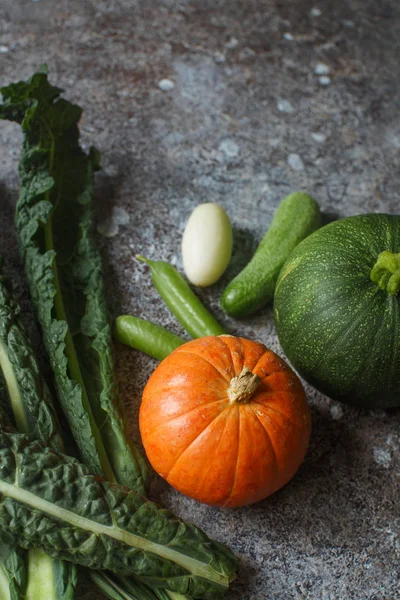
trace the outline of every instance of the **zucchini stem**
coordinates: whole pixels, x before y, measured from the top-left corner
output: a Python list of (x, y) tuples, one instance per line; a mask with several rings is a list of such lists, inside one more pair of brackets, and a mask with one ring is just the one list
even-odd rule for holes
[(386, 291), (391, 295), (396, 295), (400, 289), (400, 253), (395, 253), (388, 251), (382, 251), (379, 255), (370, 275), (372, 281), (378, 285), (382, 290)]

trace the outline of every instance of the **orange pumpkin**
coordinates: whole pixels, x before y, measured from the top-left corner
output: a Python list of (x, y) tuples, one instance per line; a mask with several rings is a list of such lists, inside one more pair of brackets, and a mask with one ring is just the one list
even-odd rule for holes
[(175, 488), (184, 494), (207, 504), (234, 507), (256, 502), (270, 495), (289, 481), (302, 463), (309, 441), (311, 426), (311, 416), (301, 381), (283, 360), (263, 345), (246, 339), (224, 335), (200, 338), (182, 345), (160, 363), (153, 373), (144, 389), (139, 419), (140, 431), (147, 456), (154, 469)]

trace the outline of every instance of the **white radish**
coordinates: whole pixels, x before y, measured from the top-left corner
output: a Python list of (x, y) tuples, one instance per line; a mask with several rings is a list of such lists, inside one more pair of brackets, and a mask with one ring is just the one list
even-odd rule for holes
[(228, 216), (222, 207), (215, 203), (205, 203), (197, 206), (190, 216), (186, 225), (182, 240), (182, 255), (184, 271), (189, 281), (196, 286), (205, 287), (213, 284), (219, 279), (226, 269), (231, 259), (233, 240), (232, 227)]

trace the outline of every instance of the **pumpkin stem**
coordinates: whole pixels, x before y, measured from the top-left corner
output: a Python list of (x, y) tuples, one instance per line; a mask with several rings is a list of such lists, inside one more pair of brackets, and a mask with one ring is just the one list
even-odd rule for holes
[(395, 253), (388, 251), (382, 251), (379, 255), (376, 263), (371, 271), (370, 279), (382, 289), (392, 295), (394, 295), (398, 293), (400, 289), (400, 253)]
[(247, 367), (244, 367), (238, 377), (232, 377), (228, 391), (228, 397), (231, 402), (242, 404), (250, 402), (251, 398), (258, 387), (261, 381), (260, 377), (257, 375), (252, 373)]

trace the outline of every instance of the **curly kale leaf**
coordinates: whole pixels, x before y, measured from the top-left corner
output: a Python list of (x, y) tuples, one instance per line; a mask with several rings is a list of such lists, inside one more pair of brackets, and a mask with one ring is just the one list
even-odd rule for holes
[(23, 549), (0, 540), (0, 597), (3, 600), (24, 600), (26, 591), (27, 581), (27, 574), (26, 553)]
[(61, 450), (63, 445), (55, 410), (49, 390), (40, 373), (38, 364), (35, 354), (19, 318), (20, 308), (12, 294), (8, 282), (0, 270), (0, 365), (8, 391), (9, 403), (12, 410), (14, 420), (19, 431), (27, 433), (34, 439), (39, 439)]
[(232, 553), (220, 544), (209, 539), (206, 534), (191, 524), (187, 524), (127, 488), (107, 482), (89, 474), (88, 469), (73, 458), (60, 454), (38, 442), (31, 442), (21, 434), (0, 433), (0, 526), (3, 531), (13, 536), (26, 548), (39, 547), (52, 556), (73, 562), (95, 569), (107, 569), (121, 575), (135, 575), (145, 583), (205, 600), (216, 600), (222, 597), (234, 575), (236, 560)]
[(95, 244), (93, 228), (93, 174), (99, 163), (99, 154), (92, 148), (87, 155), (80, 146), (78, 124), (82, 110), (59, 96), (62, 91), (48, 83), (46, 71), (34, 75), (29, 81), (13, 84), (1, 90), (4, 102), (0, 107), (0, 117), (19, 122), (25, 135), (19, 168), (20, 176), (20, 196), (17, 204), (16, 223), (32, 299), (41, 325), (45, 345), (54, 374), (58, 396), (84, 461), (94, 473), (104, 474), (110, 481), (117, 481), (143, 492), (147, 473), (146, 463), (125, 435), (117, 387), (114, 381), (111, 334), (106, 306), (100, 254)]
[[(26, 433), (33, 439), (39, 439), (60, 450), (64, 447), (59, 432), (59, 427), (51, 396), (46, 384), (41, 376), (35, 354), (19, 318), (20, 308), (11, 291), (8, 281), (0, 270), (0, 362), (2, 406), (6, 420), (15, 423), (19, 431)], [(16, 549), (4, 543), (0, 558), (3, 568), (3, 585), (8, 581), (8, 594), (21, 600), (26, 597), (35, 598), (46, 596), (47, 600), (72, 600), (77, 582), (76, 566), (59, 560), (52, 559), (39, 549), (31, 549), (26, 557), (22, 555), (20, 549)], [(25, 572), (23, 583), (17, 576)], [(20, 591), (25, 585), (27, 591)]]
[[(1, 271), (2, 263), (0, 258), (0, 409), (4, 423), (2, 429), (8, 428), (10, 423), (17, 425), (19, 431), (28, 433), (31, 439), (40, 439), (58, 450), (63, 451), (63, 444), (59, 431), (59, 425), (49, 390), (41, 375), (35, 354), (20, 319), (20, 308), (11, 290), (10, 283)], [(40, 549), (34, 548), (27, 552), (15, 545), (11, 544), (0, 544), (0, 597), (4, 600), (21, 600), (45, 597), (48, 600), (72, 600), (77, 582), (76, 566), (68, 562), (50, 558)], [(95, 582), (106, 595), (114, 600), (156, 600), (155, 594), (144, 585), (133, 580), (129, 582), (129, 587), (137, 593), (123, 597), (123, 593), (128, 594), (114, 578), (102, 573), (95, 573)]]
[[(93, 172), (98, 162), (98, 155), (93, 149), (87, 156), (79, 146), (77, 125), (82, 109), (58, 98), (62, 90), (49, 85), (45, 69), (28, 81), (10, 85), (2, 90), (4, 103), (0, 108), (0, 116), (21, 123), (24, 133), (24, 144), (20, 165), (21, 185), (17, 213), (17, 225), (26, 271), (54, 374), (59, 396), (82, 456), (93, 472), (102, 472), (113, 481), (118, 480), (143, 493), (147, 472), (146, 464), (135, 448), (126, 441), (113, 372), (111, 340), (104, 294), (100, 257), (94, 242), (92, 202)], [(138, 600), (156, 600), (156, 592), (132, 579), (123, 586), (135, 591)], [(111, 599), (118, 593), (122, 586), (114, 579), (98, 574), (95, 581)], [(49, 410), (50, 403), (27, 404), (20, 409), (21, 416), (34, 424), (40, 410)], [(54, 434), (53, 444), (57, 436), (49, 418), (38, 419), (34, 436), (44, 440)], [(55, 580), (62, 586), (56, 598), (62, 598), (68, 583), (61, 570), (57, 570)], [(65, 564), (54, 560), (54, 566)]]
[[(14, 537), (1, 532), (0, 543), (0, 598), (3, 600), (24, 600), (26, 591), (27, 581), (27, 573), (26, 552), (18, 546)], [(7, 396), (7, 391), (6, 384), (0, 369), (0, 430), (4, 431), (9, 427), (10, 419), (10, 415)]]
[[(59, 98), (60, 90), (49, 85), (45, 73), (38, 73), (27, 83), (19, 83), (2, 90), (4, 103), (0, 108), (0, 116), (20, 122), (24, 133), (24, 144), (20, 164), (21, 190), (17, 208), (17, 226), (25, 268), (37, 314), (42, 327), (43, 337), (54, 373), (59, 397), (84, 460), (93, 472), (102, 473), (112, 481), (120, 481), (142, 491), (147, 473), (145, 464), (134, 448), (128, 446), (123, 429), (117, 392), (113, 377), (111, 338), (106, 311), (100, 257), (93, 238), (93, 173), (98, 163), (98, 155), (93, 149), (87, 154), (80, 148), (78, 126), (81, 109)], [(38, 544), (52, 555), (97, 568), (99, 563), (124, 574), (136, 574), (137, 580), (119, 580), (110, 594), (115, 594), (122, 583), (124, 594), (138, 591), (138, 579), (152, 587), (158, 599), (182, 599), (182, 593), (204, 598), (219, 598), (233, 575), (235, 559), (228, 550), (211, 541), (194, 527), (181, 523), (176, 532), (172, 526), (176, 520), (170, 515), (170, 538), (164, 546), (148, 538), (144, 548), (139, 536), (128, 536), (128, 552), (114, 553), (114, 546), (126, 541), (126, 533), (120, 526), (122, 539), (108, 539), (109, 529), (100, 533), (88, 530), (79, 544), (74, 518), (62, 528), (62, 541), (67, 545), (57, 549), (59, 519), (37, 511), (15, 501), (3, 492), (4, 503), (0, 502), (0, 519), (15, 510), (19, 513), (10, 523), (12, 532), (29, 548)], [(148, 509), (136, 510), (146, 529), (164, 527), (162, 516), (166, 511), (147, 512), (151, 504), (141, 500)], [(110, 546), (105, 555), (90, 554), (93, 543), (97, 553), (103, 546)], [(96, 512), (96, 498), (90, 503)], [(21, 526), (26, 518), (31, 526)], [(107, 497), (114, 495), (107, 489)], [(146, 594), (154, 593), (147, 587)], [(130, 546), (134, 541), (140, 547)]]

